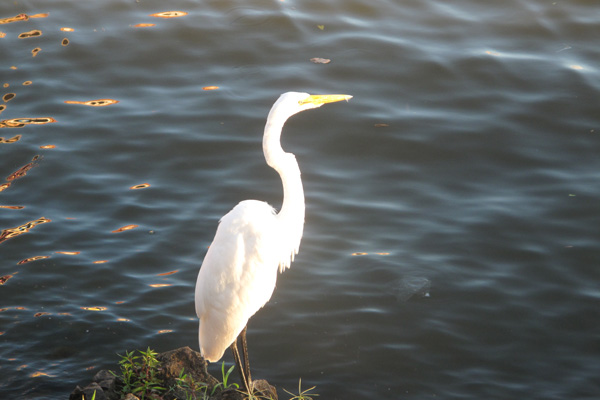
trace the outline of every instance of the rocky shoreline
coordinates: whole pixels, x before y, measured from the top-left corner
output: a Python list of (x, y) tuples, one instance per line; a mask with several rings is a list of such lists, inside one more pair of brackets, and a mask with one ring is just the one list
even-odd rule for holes
[[(183, 371), (196, 382), (201, 382), (207, 386), (206, 393), (213, 393), (213, 389), (217, 387), (212, 396), (205, 398), (212, 400), (242, 400), (248, 396), (235, 389), (220, 387), (218, 380), (207, 372), (207, 363), (201, 355), (187, 347), (177, 349), (158, 354), (156, 358), (160, 363), (157, 368), (157, 377), (163, 387), (168, 389), (165, 393), (146, 395), (145, 398), (155, 400), (195, 399), (196, 395), (191, 390), (178, 384), (178, 379)], [(119, 377), (115, 377), (111, 372), (102, 369), (93, 378), (92, 382), (83, 387), (77, 386), (69, 396), (69, 400), (91, 400), (95, 391), (95, 400), (119, 400), (123, 398), (127, 400), (135, 400), (139, 398), (130, 393), (126, 395), (123, 393), (124, 383)], [(253, 384), (255, 395), (266, 398), (277, 400), (277, 390), (265, 380), (255, 380)], [(199, 398), (203, 398), (200, 394)]]

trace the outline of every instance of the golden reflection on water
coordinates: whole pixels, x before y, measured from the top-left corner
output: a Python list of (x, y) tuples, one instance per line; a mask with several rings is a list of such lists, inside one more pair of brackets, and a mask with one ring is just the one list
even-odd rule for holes
[(40, 260), (43, 259), (47, 259), (51, 257), (49, 256), (36, 256), (28, 258), (22, 260), (17, 263), (17, 265), (20, 265), (34, 261)]
[(0, 121), (0, 128), (21, 128), (27, 125), (41, 125), (50, 123), (54, 123), (57, 121), (53, 118), (49, 117), (40, 117), (38, 118), (18, 118), (3, 120)]
[(141, 189), (145, 188), (150, 187), (150, 184), (146, 183), (144, 183), (142, 184), (135, 185), (131, 187), (129, 188), (133, 190), (139, 189)]
[(119, 102), (118, 100), (110, 99), (96, 99), (98, 100), (80, 101), (64, 101), (64, 103), (69, 104), (78, 104), (82, 105), (98, 107), (111, 105)]
[(40, 224), (51, 222), (51, 220), (44, 217), (40, 218), (17, 227), (4, 229), (0, 234), (0, 243), (18, 236), (25, 233), (29, 232), (29, 230), (36, 226)]
[[(355, 252), (350, 255), (355, 256), (362, 256), (369, 255), (369, 253), (365, 252)], [(385, 256), (390, 255), (390, 253), (388, 252), (379, 252), (375, 253), (372, 253), (376, 255)]]
[(51, 313), (45, 312), (39, 312), (35, 314), (34, 313), (34, 317), (38, 317), (46, 315), (51, 315)]
[(156, 275), (158, 276), (165, 276), (174, 274), (179, 272), (179, 270), (173, 270), (175, 271), (171, 271), (164, 273), (160, 273)]
[(4, 102), (7, 102), (11, 100), (16, 97), (16, 94), (14, 93), (8, 93), (4, 95), (2, 99), (3, 99)]
[(36, 18), (45, 18), (49, 16), (49, 13), (37, 13), (39, 14), (29, 15), (29, 18), (35, 19)]
[(148, 15), (152, 17), (165, 18), (172, 18), (184, 16), (188, 15), (188, 13), (183, 11), (168, 11), (164, 12), (161, 12)]
[(14, 22), (23, 21), (27, 21), (29, 18), (29, 16), (25, 14), (20, 14), (18, 15), (13, 17), (9, 17), (1, 19), (0, 20), (0, 25)]
[(127, 225), (117, 229), (118, 230), (114, 230), (110, 232), (112, 233), (119, 233), (128, 230), (134, 229), (138, 227), (140, 225), (130, 224), (132, 225)]
[(18, 37), (19, 39), (23, 39), (27, 38), (36, 37), (42, 36), (42, 31), (40, 30), (32, 30), (30, 31), (21, 33)]
[(37, 156), (34, 156), (31, 162), (18, 169), (18, 170), (14, 172), (6, 178), (6, 181), (9, 182), (14, 180), (19, 179), (25, 176), (29, 170), (38, 165), (37, 161), (41, 159), (39, 155), (35, 155)]
[(21, 135), (17, 135), (11, 138), (5, 139), (4, 137), (0, 137), (0, 143), (8, 143), (6, 144), (14, 143), (20, 140), (22, 136)]
[(81, 309), (89, 311), (103, 311), (107, 310), (107, 307), (99, 306), (95, 306), (91, 307), (80, 307)]
[(31, 374), (30, 373), (30, 377), (34, 378), (37, 377), (44, 376), (48, 377), (52, 377), (53, 376), (46, 373), (39, 371), (38, 371)]

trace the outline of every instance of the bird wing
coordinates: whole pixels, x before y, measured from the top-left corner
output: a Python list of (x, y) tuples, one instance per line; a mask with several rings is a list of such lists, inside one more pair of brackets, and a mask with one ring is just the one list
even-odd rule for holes
[(202, 354), (210, 361), (217, 361), (245, 327), (249, 318), (261, 308), (270, 298), (274, 290), (280, 255), (280, 242), (279, 226), (273, 208), (263, 202), (249, 200), (240, 203), (231, 211), (222, 218), (213, 241), (206, 255), (198, 276), (195, 298), (196, 312), (200, 320), (199, 338)]

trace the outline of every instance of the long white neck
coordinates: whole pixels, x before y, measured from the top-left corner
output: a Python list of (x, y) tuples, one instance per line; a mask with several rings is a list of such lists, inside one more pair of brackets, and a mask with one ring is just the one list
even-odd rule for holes
[(283, 151), (280, 143), (280, 139), (283, 126), (290, 115), (272, 109), (269, 114), (265, 128), (263, 140), (263, 150), (267, 164), (278, 172), (282, 181), (284, 195), (281, 209), (277, 216), (282, 236), (282, 253), (279, 266), (280, 272), (289, 267), (298, 251), (303, 231), (305, 212), (305, 202), (300, 170), (294, 155)]

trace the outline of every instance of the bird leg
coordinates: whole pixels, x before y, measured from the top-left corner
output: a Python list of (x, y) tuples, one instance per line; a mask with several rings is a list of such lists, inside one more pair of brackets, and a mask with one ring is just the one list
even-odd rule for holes
[[(246, 326), (244, 328), (236, 340), (232, 343), (231, 347), (234, 358), (235, 363), (238, 369), (242, 385), (244, 390), (248, 393), (250, 393), (251, 387), (251, 383), (250, 372), (249, 368), (247, 347), (246, 336)], [(243, 364), (241, 359), (237, 344), (238, 339), (241, 339), (243, 356), (244, 357)]]
[(240, 335), (241, 336), (242, 348), (244, 360), (244, 363), (245, 373), (249, 384), (252, 382), (250, 371), (248, 353), (247, 345), (247, 341), (246, 337), (247, 327), (246, 328), (245, 326)]

